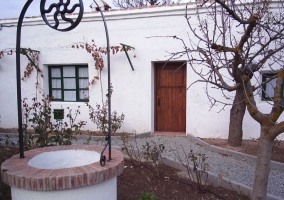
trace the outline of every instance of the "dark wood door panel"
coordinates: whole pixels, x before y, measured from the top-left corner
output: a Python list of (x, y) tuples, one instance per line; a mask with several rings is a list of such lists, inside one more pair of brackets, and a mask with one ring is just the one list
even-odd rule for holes
[(155, 83), (155, 131), (185, 131), (186, 123), (186, 68), (184, 67), (178, 70), (177, 70), (181, 63), (174, 63), (166, 66), (159, 64), (156, 65)]
[(184, 77), (183, 70), (177, 70), (176, 68), (172, 67), (167, 67), (169, 68), (160, 69), (159, 72), (159, 76), (160, 74), (159, 80), (158, 87), (184, 87)]
[(180, 105), (185, 103), (185, 94), (183, 89), (181, 88), (176, 88), (172, 89), (166, 88), (161, 88), (157, 93), (157, 106), (156, 104), (157, 112), (157, 131), (185, 131), (185, 106)]

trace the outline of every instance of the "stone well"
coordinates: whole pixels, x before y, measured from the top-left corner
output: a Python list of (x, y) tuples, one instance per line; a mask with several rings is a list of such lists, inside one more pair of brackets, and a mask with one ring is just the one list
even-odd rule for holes
[[(119, 151), (113, 148), (111, 154), (112, 160), (103, 167), (99, 163), (100, 153), (103, 150), (103, 146), (89, 145), (69, 145), (67, 146), (57, 146), (41, 148), (36, 149), (25, 152), (25, 158), (21, 159), (19, 155), (16, 155), (4, 162), (1, 167), (1, 177), (3, 182), (11, 186), (12, 199), (15, 200), (79, 200), (113, 200), (117, 199), (117, 177), (124, 169), (123, 154)], [(108, 151), (105, 151), (105, 155), (108, 157)]]

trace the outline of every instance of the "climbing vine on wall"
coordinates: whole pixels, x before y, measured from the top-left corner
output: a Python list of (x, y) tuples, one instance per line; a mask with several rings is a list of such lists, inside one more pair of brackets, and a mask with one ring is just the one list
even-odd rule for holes
[[(93, 58), (94, 62), (95, 60), (94, 66), (95, 64), (95, 69), (98, 70), (99, 74), (98, 76), (94, 76), (90, 82), (90, 84), (94, 84), (96, 80), (101, 80), (101, 71), (103, 70), (104, 66), (103, 58), (102, 56), (107, 54), (107, 48), (105, 47), (98, 47), (95, 43), (93, 39), (92, 42), (90, 44), (86, 42), (84, 44), (83, 42), (77, 43), (72, 45), (72, 48), (83, 49), (84, 49), (89, 53), (90, 53)], [(116, 54), (116, 53), (125, 51), (123, 47), (121, 46), (110, 46), (110, 51), (112, 54)], [(129, 45), (126, 49), (126, 51), (128, 51), (132, 50), (132, 49)]]
[(0, 50), (0, 59), (4, 57), (4, 55), (12, 55), (13, 53), (12, 49), (3, 49), (5, 50)]
[[(104, 66), (103, 55), (107, 55), (107, 48), (105, 47), (98, 47), (95, 43), (93, 39), (90, 43), (86, 42), (82, 42), (76, 43), (71, 45), (72, 48), (83, 49), (85, 49), (92, 57), (94, 61), (94, 65), (96, 70), (98, 71), (98, 75), (96, 75), (90, 80), (89, 85), (90, 85), (94, 84), (96, 80), (100, 80), (101, 82), (101, 72), (103, 69), (105, 65)], [(21, 79), (24, 80), (31, 75), (31, 74), (34, 70), (37, 72), (36, 83), (35, 83), (38, 90), (39, 84), (39, 77), (43, 78), (43, 76), (44, 76), (42, 71), (39, 67), (39, 51), (30, 49), (31, 48), (21, 48), (20, 53), (28, 58), (28, 62), (26, 66)], [(127, 45), (124, 45), (120, 46), (110, 46), (110, 53), (115, 54), (119, 52), (127, 52), (134, 49), (133, 47)], [(0, 59), (7, 55), (11, 55), (15, 53), (16, 53), (14, 49), (3, 49), (5, 50), (0, 50)], [(129, 61), (130, 63), (133, 70), (133, 68), (131, 62)], [(134, 54), (134, 58), (136, 57)], [(102, 88), (102, 83), (101, 86)]]
[(39, 51), (28, 49), (21, 48), (21, 49), (20, 53), (27, 56), (27, 57), (29, 61), (25, 68), (24, 74), (22, 78), (22, 80), (23, 80), (28, 77), (29, 77), (33, 70), (35, 69), (38, 75), (40, 75), (43, 79), (43, 73), (41, 69), (39, 67)]
[[(39, 67), (39, 57), (38, 57), (40, 52), (35, 50), (33, 50), (29, 48), (21, 48), (20, 51), (21, 54), (26, 56), (27, 57), (29, 61), (25, 68), (22, 78), (22, 80), (23, 80), (31, 75), (32, 71), (35, 69), (40, 76), (43, 77), (43, 75), (42, 71)], [(17, 52), (16, 51), (12, 49), (3, 49), (5, 50), (0, 50), (0, 59), (4, 57), (6, 55), (12, 55)]]

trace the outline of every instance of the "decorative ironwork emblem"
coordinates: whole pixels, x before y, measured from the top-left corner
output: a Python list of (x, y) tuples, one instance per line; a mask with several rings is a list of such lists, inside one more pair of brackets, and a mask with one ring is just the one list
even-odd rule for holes
[[(83, 16), (84, 10), (83, 4), (82, 0), (77, 0), (80, 2), (73, 5), (74, 6), (70, 5), (70, 0), (61, 0), (57, 3), (52, 3), (47, 9), (46, 4), (46, 0), (41, 0), (40, 5), (41, 16), (47, 25), (52, 28), (59, 31), (69, 31), (75, 28), (80, 22)], [(78, 18), (74, 20), (70, 17), (68, 17), (68, 14), (72, 14), (78, 8), (79, 8), (79, 12), (77, 17)], [(70, 26), (69, 26), (65, 28), (59, 28), (60, 22), (65, 23), (70, 23)], [(47, 17), (51, 12), (54, 12), (53, 15), (53, 22), (49, 22), (52, 21), (52, 20), (48, 20)]]

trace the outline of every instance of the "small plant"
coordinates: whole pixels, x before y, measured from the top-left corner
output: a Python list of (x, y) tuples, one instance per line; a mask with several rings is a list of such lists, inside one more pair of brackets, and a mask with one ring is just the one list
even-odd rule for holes
[[(91, 106), (91, 105), (87, 103), (87, 105), (89, 108), (89, 117), (93, 123), (94, 122), (96, 124), (101, 133), (102, 134), (106, 135), (108, 132), (108, 127), (109, 129), (108, 122), (109, 124), (108, 113), (108, 105), (107, 103), (103, 103), (103, 105), (96, 104), (96, 109)], [(120, 129), (123, 123), (125, 117), (123, 113), (120, 115), (117, 114), (117, 111), (114, 111), (111, 115), (110, 123), (111, 125), (111, 134), (114, 135), (118, 129)]]
[(87, 138), (86, 142), (84, 142), (85, 145), (89, 145), (91, 141), (92, 137), (91, 139), (91, 135), (89, 135), (88, 140)]
[[(16, 143), (9, 139), (11, 138), (6, 134), (5, 137), (5, 142), (4, 142), (6, 146), (6, 147), (11, 146), (14, 148), (16, 147)], [(0, 138), (0, 142), (2, 139), (3, 138)]]
[(184, 156), (181, 156), (179, 152), (172, 149), (171, 150), (174, 154), (175, 157), (182, 166), (184, 166), (188, 175), (189, 180), (193, 188), (196, 192), (204, 192), (206, 188), (205, 187), (207, 184), (208, 175), (207, 171), (208, 163), (206, 163), (206, 155), (201, 153), (196, 153), (191, 149), (189, 153), (186, 153), (186, 152), (183, 146), (182, 147), (182, 152)]
[(121, 147), (122, 151), (126, 152), (127, 155), (132, 163), (132, 164), (137, 165), (141, 164), (143, 160), (144, 156), (142, 151), (140, 150), (138, 146), (136, 134), (134, 135), (134, 139), (130, 140), (129, 136), (126, 134), (122, 134), (121, 137), (122, 142), (122, 146)]
[(160, 163), (162, 163), (162, 155), (160, 155), (164, 152), (165, 148), (164, 144), (158, 144), (158, 145), (154, 142), (150, 145), (148, 141), (147, 140), (145, 145), (142, 145), (143, 149), (144, 160), (148, 161), (150, 160), (152, 164), (155, 168), (157, 175), (159, 175), (159, 173), (158, 168)]
[(68, 122), (63, 122), (63, 120), (56, 120), (54, 123), (51, 119), (52, 111), (50, 99), (49, 95), (48, 97), (43, 96), (42, 100), (40, 102), (35, 98), (32, 99), (32, 106), (29, 106), (26, 97), (23, 101), (23, 123), (24, 139), (25, 149), (31, 149), (37, 147), (41, 147), (53, 145), (65, 145), (72, 144), (72, 139), (76, 139), (76, 135), (81, 133), (81, 129), (86, 123), (85, 121), (81, 121), (75, 124), (77, 116), (80, 114), (79, 107), (75, 112), (73, 116), (71, 108), (67, 108), (68, 112), (67, 116)]
[(144, 161), (150, 161), (154, 167), (157, 175), (159, 175), (159, 166), (162, 162), (163, 161), (162, 157), (162, 153), (163, 153), (165, 149), (165, 145), (163, 144), (158, 144), (154, 142), (149, 143), (148, 141), (143, 145), (142, 146), (138, 144), (138, 140), (135, 133), (133, 140), (132, 138), (131, 140), (127, 134), (121, 136), (122, 143), (121, 148), (127, 155), (132, 163), (135, 165), (139, 165)]
[(81, 134), (81, 129), (86, 123), (85, 121), (81, 121), (76, 124), (75, 122), (77, 117), (80, 114), (79, 105), (78, 108), (75, 112), (76, 113), (72, 114), (72, 108), (71, 110), (68, 106), (67, 108), (68, 112), (67, 116), (68, 120), (69, 123), (65, 122), (62, 121), (64, 120), (56, 120), (57, 122), (53, 127), (52, 135), (50, 137), (50, 141), (51, 143), (55, 143), (55, 145), (70, 145), (72, 144), (72, 140), (75, 139), (76, 141), (76, 135)]
[(158, 200), (158, 198), (155, 194), (154, 192), (143, 192), (140, 196), (140, 198), (138, 199), (143, 200)]

